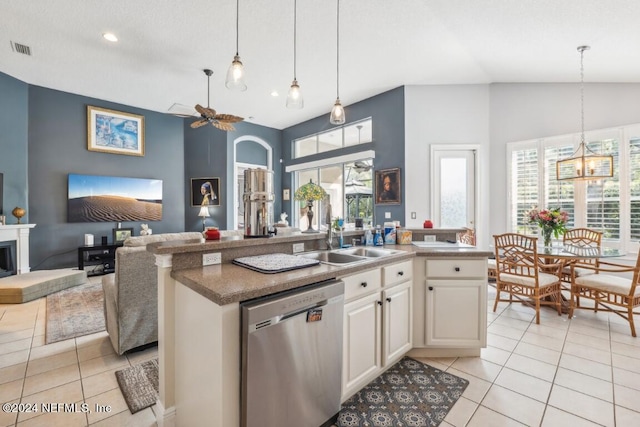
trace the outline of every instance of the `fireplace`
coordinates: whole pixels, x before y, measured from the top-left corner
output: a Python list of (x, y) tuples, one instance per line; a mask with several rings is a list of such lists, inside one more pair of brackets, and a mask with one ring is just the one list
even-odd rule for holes
[(13, 275), (17, 274), (16, 251), (16, 241), (6, 241), (4, 242), (0, 242), (0, 277), (4, 277)]

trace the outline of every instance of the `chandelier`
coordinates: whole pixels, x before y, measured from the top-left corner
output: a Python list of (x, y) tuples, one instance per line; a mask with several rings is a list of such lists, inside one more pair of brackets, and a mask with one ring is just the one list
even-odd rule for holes
[(609, 155), (601, 155), (594, 152), (588, 148), (585, 141), (584, 122), (584, 72), (583, 61), (584, 51), (591, 48), (588, 46), (580, 46), (576, 49), (580, 52), (581, 76), (581, 141), (577, 150), (573, 153), (571, 157), (563, 160), (559, 160), (556, 164), (556, 176), (557, 180), (595, 180), (613, 176), (613, 156)]

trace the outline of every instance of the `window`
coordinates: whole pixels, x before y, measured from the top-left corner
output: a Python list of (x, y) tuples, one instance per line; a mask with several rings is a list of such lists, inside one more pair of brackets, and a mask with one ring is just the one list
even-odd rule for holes
[(331, 151), (345, 147), (373, 141), (372, 132), (372, 119), (368, 119), (351, 123), (347, 125), (301, 138), (293, 141), (294, 154), (293, 158), (299, 158), (315, 154)]
[[(344, 219), (347, 226), (355, 225), (355, 218), (362, 218), (364, 225), (371, 224), (373, 220), (373, 159), (368, 157), (357, 160), (350, 160), (343, 157), (323, 160), (321, 165), (307, 168), (303, 165), (294, 171), (294, 189), (311, 180), (322, 187), (327, 194), (327, 198), (315, 204), (312, 221), (313, 228), (318, 230), (325, 229), (332, 218), (340, 217)], [(300, 227), (303, 231), (308, 227), (306, 202), (293, 200), (293, 225)], [(370, 151), (358, 155), (371, 155)], [(351, 157), (359, 156), (356, 154)]]
[(602, 231), (607, 246), (616, 247), (629, 252), (637, 251), (640, 240), (640, 124), (614, 129), (607, 129), (586, 133), (587, 147), (596, 153), (611, 154), (614, 158), (614, 177), (590, 181), (556, 181), (556, 160), (573, 156), (579, 142), (579, 135), (573, 135), (507, 144), (509, 176), (509, 221), (512, 231), (537, 235), (537, 227), (525, 225), (523, 214), (533, 206), (544, 208), (560, 208), (568, 212), (570, 217), (568, 227), (587, 227)]

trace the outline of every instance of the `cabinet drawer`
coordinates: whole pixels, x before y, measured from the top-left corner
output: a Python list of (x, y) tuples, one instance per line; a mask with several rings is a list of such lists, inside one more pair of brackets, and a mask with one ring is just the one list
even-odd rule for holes
[(380, 289), (381, 286), (380, 269), (376, 269), (341, 278), (345, 284), (345, 302), (351, 299)]
[(413, 267), (413, 261), (406, 261), (400, 263), (387, 266), (382, 268), (383, 272), (383, 285), (386, 286), (396, 283), (398, 283), (412, 279)]
[(487, 272), (487, 259), (462, 259), (458, 260), (448, 259), (432, 259), (426, 261), (426, 278), (486, 278)]

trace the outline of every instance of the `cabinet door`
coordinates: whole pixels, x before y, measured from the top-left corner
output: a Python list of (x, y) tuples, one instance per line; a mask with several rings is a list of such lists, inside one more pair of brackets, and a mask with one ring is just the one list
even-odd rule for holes
[(375, 293), (344, 305), (344, 316), (342, 394), (343, 401), (375, 377), (381, 368), (380, 352), (381, 334), (381, 315), (380, 292)]
[(383, 320), (384, 324), (383, 339), (383, 365), (385, 366), (397, 360), (412, 348), (412, 281), (407, 281), (383, 291)]
[(487, 309), (485, 288), (488, 284), (484, 280), (427, 280), (426, 299), (426, 345), (431, 346), (454, 347), (486, 347), (486, 315)]

